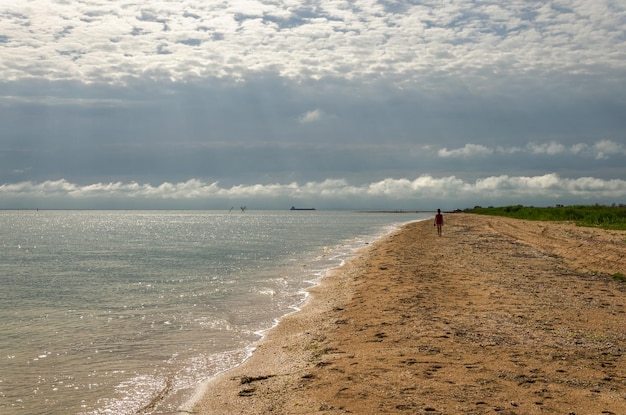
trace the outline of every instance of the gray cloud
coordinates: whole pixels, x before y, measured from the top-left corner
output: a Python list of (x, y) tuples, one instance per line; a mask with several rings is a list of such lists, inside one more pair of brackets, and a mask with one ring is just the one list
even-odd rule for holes
[[(263, 198), (268, 207), (288, 203), (288, 189), (310, 198), (315, 191), (334, 197), (337, 205), (393, 202), (402, 191), (425, 202), (449, 198), (465, 203), (479, 203), (478, 196), (493, 200), (523, 202), (536, 191), (538, 198), (551, 203), (554, 198), (619, 201), (625, 166), (626, 97), (626, 6), (613, 1), (540, 1), (513, 0), (502, 4), (489, 1), (356, 1), (209, 2), (197, 0), (138, 3), (125, 0), (66, 2), (38, 0), (0, 6), (0, 182), (8, 186), (76, 186), (47, 196), (41, 201), (102, 202), (107, 198), (132, 205), (149, 199), (176, 206), (203, 206), (202, 197), (184, 197), (185, 191), (225, 201), (237, 198), (233, 189), (247, 189), (246, 197)], [(161, 197), (158, 183), (185, 183), (169, 197)], [(7, 206), (37, 192), (5, 193), (2, 202)], [(421, 186), (419, 196), (410, 190), (417, 178), (431, 178), (432, 192)], [(578, 193), (579, 188), (591, 189), (596, 182), (603, 191)], [(557, 182), (538, 192), (538, 183)]]

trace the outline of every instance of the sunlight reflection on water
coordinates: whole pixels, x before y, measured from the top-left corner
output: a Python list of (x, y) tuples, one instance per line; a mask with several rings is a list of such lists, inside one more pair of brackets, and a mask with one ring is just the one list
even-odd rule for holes
[(167, 390), (167, 399), (149, 411), (154, 414), (170, 412), (190, 395), (194, 387), (211, 375), (238, 364), (248, 356), (255, 341), (283, 315), (293, 310), (304, 298), (304, 290), (329, 267), (337, 266), (352, 250), (403, 221), (413, 220), (417, 217), (339, 212), (296, 214), (285, 212), (247, 212), (243, 215), (208, 212), (72, 211), (13, 212), (0, 215), (1, 236), (0, 269), (5, 289), (0, 292), (0, 325), (5, 340), (0, 344), (0, 357), (5, 368), (0, 375), (0, 412), (13, 415), (50, 414), (132, 414)]

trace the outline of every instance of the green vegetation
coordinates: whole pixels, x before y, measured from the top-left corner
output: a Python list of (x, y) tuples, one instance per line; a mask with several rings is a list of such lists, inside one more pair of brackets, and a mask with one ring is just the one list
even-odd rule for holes
[(613, 274), (613, 278), (616, 280), (621, 281), (626, 281), (626, 276), (623, 274), (619, 272), (617, 272)]
[(481, 208), (479, 205), (472, 209), (466, 209), (464, 212), (488, 215), (503, 216), (520, 219), (547, 221), (565, 221), (574, 222), (577, 226), (597, 227), (605, 229), (611, 229), (626, 230), (626, 205), (621, 204), (618, 206), (605, 206), (599, 205), (585, 206), (581, 205), (575, 206), (537, 207), (528, 207), (520, 205), (513, 206)]

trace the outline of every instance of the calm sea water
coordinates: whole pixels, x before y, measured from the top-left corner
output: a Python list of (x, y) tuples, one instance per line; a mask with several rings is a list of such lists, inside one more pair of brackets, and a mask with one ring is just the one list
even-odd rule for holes
[(244, 361), (264, 331), (274, 326), (278, 318), (296, 309), (305, 298), (305, 290), (328, 269), (338, 266), (351, 252), (403, 223), (430, 215), (302, 211), (219, 212), (181, 211), (0, 211), (0, 413), (9, 415), (58, 414), (171, 414), (187, 400), (202, 381)]

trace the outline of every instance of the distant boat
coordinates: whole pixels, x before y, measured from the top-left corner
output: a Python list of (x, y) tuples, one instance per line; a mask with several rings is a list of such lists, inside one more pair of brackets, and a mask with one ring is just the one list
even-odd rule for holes
[(317, 210), (314, 208), (297, 208), (294, 206), (292, 206), (290, 210), (295, 211), (312, 211)]

